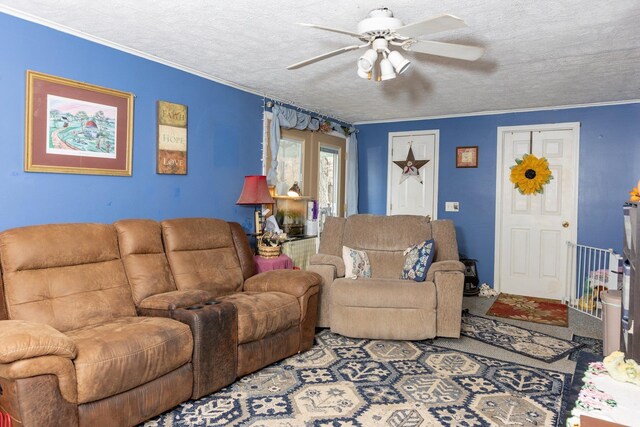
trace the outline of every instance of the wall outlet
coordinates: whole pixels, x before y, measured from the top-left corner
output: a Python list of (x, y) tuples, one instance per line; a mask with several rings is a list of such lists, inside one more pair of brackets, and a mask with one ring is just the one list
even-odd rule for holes
[(445, 202), (445, 211), (448, 212), (459, 212), (459, 202)]

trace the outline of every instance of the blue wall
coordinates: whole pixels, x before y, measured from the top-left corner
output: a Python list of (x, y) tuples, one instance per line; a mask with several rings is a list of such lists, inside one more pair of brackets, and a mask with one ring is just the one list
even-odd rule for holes
[[(0, 70), (0, 124), (2, 153), (0, 157), (0, 230), (23, 225), (58, 222), (111, 222), (124, 218), (148, 218), (161, 219), (186, 216), (206, 216), (238, 221), (247, 226), (252, 222), (252, 208), (234, 205), (242, 189), (244, 175), (261, 173), (262, 137), (262, 98), (150, 61), (4, 14), (0, 14), (0, 38), (5, 41), (0, 49), (2, 60)], [(24, 140), (25, 76), (28, 69), (134, 93), (133, 177), (118, 177), (24, 172)], [(188, 176), (159, 175), (155, 174), (156, 138), (156, 103), (159, 99), (188, 105)]]
[[(359, 212), (382, 214), (386, 212), (388, 132), (440, 129), (439, 189), (438, 217), (455, 221), (460, 252), (479, 260), (478, 268), (481, 281), (492, 283), (494, 260), (496, 157), (497, 127), (566, 122), (580, 122), (580, 152), (578, 226), (578, 243), (605, 248), (613, 248), (620, 253), (622, 242), (622, 227), (621, 206), (640, 177), (640, 104), (622, 105), (478, 116), (363, 125), (358, 126), (360, 184), (359, 182)], [(475, 169), (455, 169), (455, 146), (479, 145), (479, 167)], [(445, 201), (460, 201), (460, 213), (444, 212)]]

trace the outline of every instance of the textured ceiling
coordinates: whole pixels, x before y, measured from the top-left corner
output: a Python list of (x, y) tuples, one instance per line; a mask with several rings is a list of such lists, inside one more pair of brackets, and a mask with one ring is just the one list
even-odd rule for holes
[[(85, 5), (77, 0), (0, 0), (0, 10), (40, 22), (78, 32), (194, 70), (215, 80), (225, 81), (262, 95), (269, 96), (350, 122), (397, 119), (640, 99), (640, 0), (444, 0), (429, 2), (415, 0), (387, 1), (360, 0), (339, 2), (324, 0), (298, 2), (275, 0), (264, 2), (241, 0), (232, 1), (102, 0)], [(285, 70), (287, 65), (357, 42), (351, 37), (296, 25), (305, 22), (355, 31), (356, 25), (372, 9), (387, 5), (404, 24), (445, 13), (463, 18), (470, 28), (437, 34), (427, 39), (486, 47), (486, 53), (480, 60), (473, 62), (407, 53), (413, 64), (408, 71), (394, 80), (378, 82), (364, 80), (356, 76), (356, 61), (362, 51), (352, 51), (297, 70)]]

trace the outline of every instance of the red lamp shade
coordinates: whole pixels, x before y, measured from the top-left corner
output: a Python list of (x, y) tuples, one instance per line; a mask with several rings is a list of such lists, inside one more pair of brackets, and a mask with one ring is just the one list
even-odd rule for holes
[(241, 195), (235, 204), (245, 205), (268, 204), (276, 203), (269, 192), (265, 175), (261, 175), (259, 176), (245, 176), (244, 186)]

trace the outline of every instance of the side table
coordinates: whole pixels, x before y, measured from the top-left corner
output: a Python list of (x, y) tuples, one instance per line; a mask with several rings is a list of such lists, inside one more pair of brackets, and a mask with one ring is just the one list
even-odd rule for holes
[(274, 270), (281, 269), (293, 269), (293, 262), (291, 258), (285, 254), (281, 254), (280, 256), (273, 258), (265, 258), (258, 255), (254, 256), (254, 261), (255, 259), (257, 273)]

